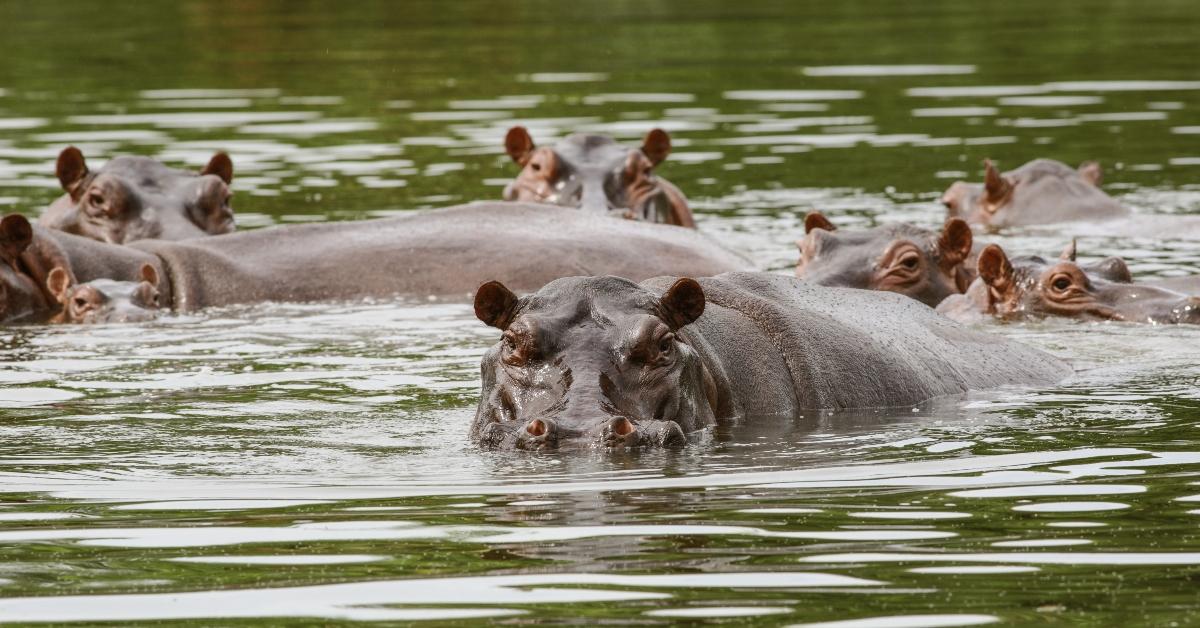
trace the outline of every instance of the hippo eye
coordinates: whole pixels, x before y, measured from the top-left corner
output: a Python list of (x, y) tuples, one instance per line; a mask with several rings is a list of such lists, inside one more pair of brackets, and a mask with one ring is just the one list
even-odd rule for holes
[(530, 164), (531, 169), (535, 172), (539, 172), (541, 169), (541, 164), (539, 163), (535, 162)]
[(76, 297), (73, 301), (75, 308), (79, 309), (83, 309), (88, 306), (88, 302), (85, 298), (81, 297)]
[(93, 205), (101, 205), (105, 202), (103, 196), (97, 193), (93, 193), (88, 195), (88, 202)]
[(911, 269), (915, 269), (919, 265), (919, 261), (918, 256), (912, 255), (904, 258), (900, 260), (900, 264), (906, 268)]
[(1053, 281), (1052, 285), (1055, 290), (1061, 292), (1066, 291), (1072, 284), (1071, 280), (1067, 277), (1063, 276), (1060, 276)]

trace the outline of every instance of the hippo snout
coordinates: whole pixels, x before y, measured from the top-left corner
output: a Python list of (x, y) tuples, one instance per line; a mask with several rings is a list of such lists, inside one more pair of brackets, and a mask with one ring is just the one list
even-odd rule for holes
[(1182, 324), (1200, 324), (1200, 296), (1193, 296), (1185, 298), (1172, 309), (1172, 315), (1176, 322)]

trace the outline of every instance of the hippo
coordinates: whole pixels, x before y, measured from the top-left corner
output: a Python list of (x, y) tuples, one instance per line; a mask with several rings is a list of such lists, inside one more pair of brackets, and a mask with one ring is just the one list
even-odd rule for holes
[(515, 125), (506, 133), (505, 146), (507, 153), (522, 169), (515, 180), (506, 186), (503, 195), (504, 200), (547, 203), (577, 208), (590, 212), (612, 214), (629, 218), (694, 228), (695, 222), (685, 197), (677, 187), (654, 173), (654, 168), (664, 161), (672, 149), (669, 135), (661, 129), (654, 129), (645, 134), (641, 148), (630, 148), (619, 144), (611, 137), (592, 134), (572, 134), (551, 147), (536, 147), (527, 129)]
[(859, 231), (839, 231), (821, 212), (810, 212), (805, 218), (806, 236), (796, 242), (800, 255), (795, 271), (797, 276), (818, 285), (899, 292), (933, 308), (949, 295), (963, 292), (974, 278), (970, 263), (974, 244), (971, 229), (961, 218), (948, 218), (940, 232), (917, 227), (907, 223), (890, 224)]
[(468, 301), (479, 284), (496, 277), (522, 290), (533, 290), (558, 277), (592, 274), (611, 274), (642, 280), (665, 273), (707, 275), (754, 268), (745, 257), (725, 249), (696, 231), (563, 209), (545, 204), (484, 202), (373, 220), (281, 226), (183, 241), (141, 240), (118, 246), (31, 225), (21, 215), (6, 216), (0, 226), (0, 250), (8, 263), (1, 275), (7, 300), (2, 321), (56, 310), (58, 299), (44, 288), (51, 269), (61, 267), (82, 283), (103, 279), (140, 283), (146, 279), (145, 264), (154, 268), (162, 308), (183, 312), (209, 307), (272, 301), (315, 302), (403, 296)]
[(44, 235), (35, 238), (36, 231), (22, 215), (9, 215), (0, 220), (0, 321), (19, 321), (61, 323), (131, 322), (151, 320), (157, 316), (159, 279), (156, 267), (143, 262), (136, 281), (115, 281), (101, 277), (81, 284), (72, 272), (69, 257), (56, 241)]
[(47, 208), (37, 222), (42, 226), (114, 244), (121, 244), (144, 239), (178, 240), (228, 233), (235, 230), (234, 216), (230, 205), (233, 165), (227, 154), (218, 151), (199, 174), (168, 167), (154, 159), (140, 156), (116, 156), (94, 172), (87, 167), (82, 151), (70, 145), (57, 158), (56, 175), (66, 193)]
[(771, 273), (739, 272), (703, 278), (657, 277), (638, 283), (615, 277), (576, 277), (557, 279), (531, 295), (519, 297), (500, 281), (485, 283), (476, 293), (474, 308), (479, 320), (502, 331), (501, 339), (482, 356), (480, 401), (470, 429), (470, 439), (487, 448), (540, 450), (574, 446), (611, 448), (683, 445), (691, 435), (720, 423), (770, 417), (795, 417), (811, 409), (910, 407), (936, 397), (1007, 385), (1043, 385), (1058, 381), (1071, 371), (1064, 363), (1046, 353), (994, 335), (972, 330), (935, 314), (931, 309), (899, 294), (812, 285), (792, 276)]
[(948, 188), (941, 198), (951, 217), (961, 217), (971, 223), (997, 228), (1078, 221), (1108, 220), (1127, 216), (1130, 211), (1101, 190), (1102, 168), (1096, 161), (1085, 162), (1077, 170), (1052, 159), (1035, 159), (1014, 170), (1001, 174), (990, 160), (985, 160), (985, 181), (982, 185), (957, 181)]
[(1167, 288), (1133, 282), (1127, 267), (1119, 258), (1111, 258), (1094, 265), (1080, 265), (1075, 261), (1073, 243), (1054, 263), (1037, 256), (1008, 257), (1000, 246), (993, 244), (981, 250), (978, 261), (978, 277), (965, 294), (952, 296), (938, 306), (936, 311), (964, 323), (991, 316), (1005, 321), (1056, 316), (1087, 320), (1109, 320), (1158, 324), (1200, 323), (1200, 297), (1190, 296)]

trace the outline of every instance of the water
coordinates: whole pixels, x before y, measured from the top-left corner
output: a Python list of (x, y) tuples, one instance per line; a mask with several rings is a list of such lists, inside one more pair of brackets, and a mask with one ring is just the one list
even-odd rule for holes
[[(1200, 576), (1200, 367), (1195, 358), (1200, 329), (1054, 321), (988, 327), (1070, 359), (1079, 373), (1056, 388), (975, 393), (900, 412), (817, 413), (791, 421), (722, 427), (684, 451), (534, 455), (477, 451), (464, 436), (476, 402), (479, 356), (496, 337), (462, 304), (412, 301), (232, 308), (135, 326), (6, 329), (0, 344), (0, 621), (149, 621), (198, 625), (501, 621), (812, 624), (837, 626), (1094, 625), (1191, 625), (1200, 620), (1194, 580)], [(497, 196), (514, 169), (502, 152), (503, 132), (520, 122), (543, 144), (576, 129), (606, 132), (633, 143), (653, 125), (670, 130), (676, 150), (660, 170), (691, 195), (703, 230), (750, 255), (764, 268), (789, 272), (805, 212), (819, 208), (844, 228), (902, 219), (938, 225), (940, 192), (957, 177), (978, 180), (984, 156), (1011, 168), (1036, 156), (1105, 162), (1107, 188), (1151, 223), (1165, 214), (1200, 214), (1200, 81), (1193, 52), (1200, 15), (1191, 2), (998, 4), (841, 2), (831, 5), (688, 3), (373, 3), (331, 7), (290, 3), (0, 4), (6, 53), (0, 58), (0, 209), (33, 215), (59, 193), (52, 160), (68, 142), (80, 146), (95, 167), (114, 154), (139, 153), (198, 168), (218, 149), (235, 158), (235, 207), (242, 228), (306, 221), (361, 219)], [(1089, 228), (1078, 247), (1086, 259), (1121, 253), (1142, 277), (1200, 273), (1200, 244)], [(1014, 250), (1054, 254), (1073, 233), (1032, 229), (995, 238)]]

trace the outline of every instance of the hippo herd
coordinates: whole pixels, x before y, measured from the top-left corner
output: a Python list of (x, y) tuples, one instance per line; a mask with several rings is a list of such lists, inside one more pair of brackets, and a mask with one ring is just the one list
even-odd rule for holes
[(668, 133), (652, 129), (635, 148), (601, 135), (573, 134), (550, 146), (537, 146), (526, 128), (512, 128), (503, 148), (521, 170), (503, 192), (504, 202), (479, 202), (374, 220), (282, 226), (237, 233), (231, 203), (232, 159), (218, 152), (199, 173), (174, 169), (147, 157), (120, 156), (93, 171), (75, 146), (62, 150), (55, 168), (64, 193), (33, 222), (16, 213), (0, 219), (0, 322), (99, 323), (152, 320), (160, 312), (272, 301), (313, 302), (396, 296), (473, 300), (476, 317), (503, 333), (481, 360), (482, 390), (470, 437), (485, 447), (539, 450), (574, 445), (605, 447), (675, 446), (709, 427), (767, 416), (793, 417), (807, 410), (912, 406), (936, 397), (1001, 386), (1050, 384), (1071, 373), (1068, 365), (1038, 350), (961, 324), (991, 317), (1007, 320), (1051, 316), (1153, 323), (1200, 323), (1200, 282), (1192, 278), (1137, 284), (1120, 258), (1080, 265), (1073, 241), (1057, 259), (1009, 255), (1001, 246), (977, 242), (971, 224), (990, 232), (1014, 225), (1112, 220), (1129, 212), (1100, 188), (1101, 168), (1092, 161), (1076, 169), (1044, 158), (1002, 174), (988, 161), (983, 184), (953, 183), (942, 197), (949, 217), (938, 230), (903, 223), (858, 230), (840, 229), (819, 211), (806, 215), (795, 276), (756, 272), (751, 262), (699, 232), (684, 193), (654, 172), (672, 150)]

